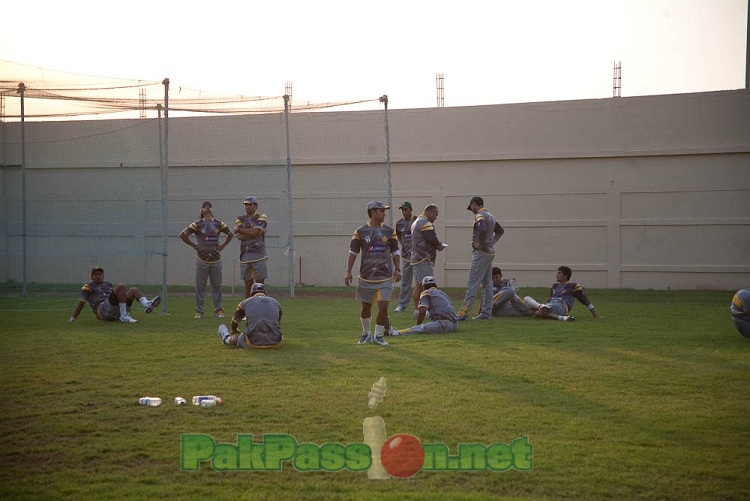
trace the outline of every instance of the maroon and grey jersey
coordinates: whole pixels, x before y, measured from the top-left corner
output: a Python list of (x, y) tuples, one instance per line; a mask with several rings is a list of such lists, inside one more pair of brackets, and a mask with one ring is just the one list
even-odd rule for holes
[(569, 312), (572, 308), (576, 299), (584, 305), (588, 307), (591, 303), (580, 284), (573, 282), (568, 282), (564, 284), (557, 282), (551, 286), (549, 302), (558, 301), (563, 302), (566, 306), (566, 312)]
[(197, 251), (197, 257), (202, 261), (210, 263), (217, 262), (222, 258), (218, 250), (219, 244), (219, 236), (222, 232), (227, 235), (231, 232), (224, 222), (216, 220), (210, 221), (200, 220), (190, 224), (183, 232), (187, 235), (195, 234), (198, 248)]
[(412, 236), (411, 241), (412, 245), (410, 261), (411, 265), (413, 266), (422, 262), (427, 259), (434, 265), (436, 258), (437, 251), (442, 245), (438, 239), (433, 224), (424, 214), (420, 214), (414, 222), (412, 226)]
[(405, 260), (409, 261), (411, 256), (412, 242), (412, 227), (413, 223), (416, 218), (414, 215), (410, 220), (406, 221), (403, 217), (396, 222), (396, 232), (401, 248), (401, 258)]
[(395, 230), (388, 226), (373, 227), (368, 224), (362, 226), (355, 231), (350, 242), (350, 254), (356, 255), (361, 252), (361, 257), (359, 279), (368, 282), (382, 282), (393, 279), (393, 255), (400, 255), (397, 236)]
[(113, 290), (113, 284), (106, 281), (99, 283), (92, 281), (82, 286), (80, 296), (80, 300), (89, 304), (92, 309), (96, 312), (96, 308), (99, 303), (109, 298)]
[[(265, 230), (256, 237), (246, 240), (241, 241), (240, 263), (256, 262), (267, 258), (265, 242)], [(235, 223), (235, 228), (258, 228), (267, 229), (268, 223), (268, 218), (266, 214), (257, 213), (252, 216), (242, 215), (238, 216)]]
[(475, 215), (472, 238), (472, 248), (480, 251), (485, 254), (494, 255), (494, 245), (504, 233), (503, 227), (499, 224), (491, 213), (483, 206)]

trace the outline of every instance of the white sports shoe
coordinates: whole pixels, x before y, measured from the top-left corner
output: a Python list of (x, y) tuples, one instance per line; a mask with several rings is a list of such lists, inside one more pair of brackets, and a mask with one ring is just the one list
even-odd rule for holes
[(402, 306), (397, 306), (394, 310), (394, 312), (400, 313), (405, 311), (405, 308), (401, 307)]
[(138, 321), (129, 315), (124, 315), (126, 316), (120, 316), (119, 321), (123, 323), (135, 323)]
[(148, 301), (148, 302), (144, 310), (146, 314), (150, 314), (153, 310), (156, 307), (160, 305), (161, 300), (160, 296), (155, 296), (152, 300)]

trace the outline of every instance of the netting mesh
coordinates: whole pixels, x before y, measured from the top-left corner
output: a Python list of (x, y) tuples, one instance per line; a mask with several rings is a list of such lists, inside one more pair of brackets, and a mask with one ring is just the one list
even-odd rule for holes
[[(194, 281), (194, 251), (177, 238), (181, 230), (197, 219), (202, 201), (211, 200), (215, 217), (230, 226), (244, 210), (242, 200), (251, 194), (259, 198), (259, 211), (269, 215), (267, 239), (270, 285), (286, 285), (302, 257), (290, 252), (296, 239), (305, 250), (305, 239), (327, 238), (343, 254), (352, 230), (366, 221), (366, 201), (376, 198), (391, 202), (382, 114), (349, 112), (306, 114), (303, 123), (294, 123), (295, 113), (352, 103), (336, 103), (295, 105), (293, 114), (284, 111), (284, 97), (213, 96), (169, 84), (168, 104), (164, 97), (167, 82), (127, 82), (111, 79), (89, 79), (47, 72), (41, 80), (1, 81), (4, 124), (0, 124), (2, 210), (2, 282), (28, 282), (32, 293), (39, 284), (76, 284), (86, 280), (93, 265), (104, 266), (110, 280), (136, 284), (170, 283), (191, 285)], [(239, 247), (235, 242), (224, 251), (225, 285), (239, 281)], [(305, 253), (307, 260), (320, 257), (319, 268), (333, 268), (315, 242)], [(288, 130), (291, 136), (290, 169), (287, 164)], [(112, 120), (88, 120), (105, 116)], [(22, 101), (24, 122), (20, 123)]]

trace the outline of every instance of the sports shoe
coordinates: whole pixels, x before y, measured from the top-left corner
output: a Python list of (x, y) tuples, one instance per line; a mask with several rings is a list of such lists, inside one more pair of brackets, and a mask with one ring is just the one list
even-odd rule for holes
[(467, 320), (467, 316), (465, 315), (459, 315), (457, 321), (463, 321)]
[(363, 332), (361, 337), (358, 343), (359, 345), (368, 344), (373, 342), (373, 338), (371, 334), (366, 332)]
[(119, 317), (119, 321), (123, 323), (135, 323), (138, 321), (137, 320), (128, 315), (124, 315)]
[(202, 319), (203, 317), (203, 313), (197, 312), (197, 310), (194, 316), (194, 319)]
[(573, 316), (564, 316), (563, 319), (563, 321), (570, 322), (575, 321), (575, 317)]
[(493, 318), (490, 316), (488, 316), (481, 314), (473, 317), (472, 316), (472, 320), (490, 320)]
[(156, 307), (160, 305), (161, 300), (160, 296), (155, 296), (152, 300), (148, 301), (147, 305), (145, 306), (144, 310), (146, 314), (150, 314), (153, 310)]
[(394, 312), (399, 313), (406, 311), (404, 310), (406, 309), (400, 306), (397, 306), (394, 310)]
[(225, 318), (225, 312), (223, 308), (219, 310), (218, 310), (215, 312), (216, 318)]
[(376, 336), (372, 338), (372, 342), (381, 346), (388, 346), (388, 343), (384, 341), (383, 337), (381, 336)]
[(399, 329), (398, 331), (395, 327), (391, 327), (391, 329), (389, 333), (386, 335), (395, 336), (399, 336), (400, 334)]
[(539, 306), (539, 310), (541, 313), (546, 314), (550, 312), (551, 311), (550, 307), (546, 304), (543, 304)]

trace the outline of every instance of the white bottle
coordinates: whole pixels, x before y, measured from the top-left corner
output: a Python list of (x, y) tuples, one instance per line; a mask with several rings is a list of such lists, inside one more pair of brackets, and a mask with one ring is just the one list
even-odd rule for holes
[(162, 401), (161, 398), (157, 397), (141, 397), (138, 402), (140, 405), (147, 406), (157, 406), (161, 405)]
[(196, 406), (200, 405), (203, 406), (203, 401), (210, 401), (214, 403), (204, 406), (208, 406), (219, 405), (223, 404), (223, 400), (221, 398), (214, 395), (202, 395), (198, 396), (192, 396), (192, 404)]

